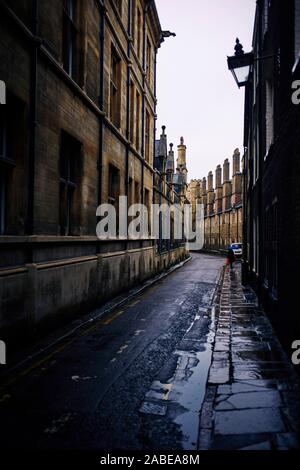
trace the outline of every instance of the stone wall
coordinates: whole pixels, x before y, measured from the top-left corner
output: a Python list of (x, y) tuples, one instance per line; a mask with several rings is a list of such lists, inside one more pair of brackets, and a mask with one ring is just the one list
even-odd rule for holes
[[(13, 149), (11, 159), (0, 159), (0, 170), (5, 172), (6, 196), (5, 202), (5, 225), (0, 232), (0, 320), (1, 338), (19, 331), (22, 335), (84, 312), (177, 262), (186, 256), (185, 247), (167, 248), (158, 255), (154, 240), (109, 240), (101, 243), (96, 237), (96, 209), (100, 202), (109, 202), (111, 166), (119, 172), (117, 194), (132, 196), (132, 202), (144, 202), (145, 193), (151, 203), (153, 197), (155, 121), (156, 117), (155, 74), (156, 55), (163, 39), (154, 2), (139, 0), (135, 2), (123, 1), (120, 13), (114, 1), (77, 0), (74, 19), (77, 33), (71, 70), (67, 70), (63, 26), (67, 17), (62, 0), (40, 1), (38, 11), (33, 11), (35, 2), (9, 0), (0, 3), (1, 51), (0, 76), (7, 86), (7, 106), (1, 108), (12, 122), (11, 136)], [(65, 235), (61, 229), (62, 176), (62, 145), (65, 134), (78, 145), (75, 180), (70, 198), (72, 230)], [(118, 61), (117, 105), (120, 118), (119, 126), (113, 119), (112, 50), (116, 54)], [(139, 34), (137, 28), (137, 8), (142, 13)], [(149, 117), (149, 128), (145, 129), (147, 112)], [(140, 96), (140, 106), (137, 110), (137, 92)], [(131, 99), (131, 84), (135, 92)]]
[[(7, 339), (23, 339), (35, 331), (42, 331), (58, 324), (62, 321), (75, 318), (100, 305), (105, 301), (122, 292), (127, 290), (184, 259), (186, 256), (185, 247), (163, 253), (157, 254), (153, 245), (142, 249), (138, 248), (100, 254), (92, 256), (85, 256), (42, 263), (29, 264), (16, 268), (0, 270), (0, 288), (1, 308), (0, 323), (1, 337)], [(41, 244), (46, 241), (41, 238), (37, 243)]]

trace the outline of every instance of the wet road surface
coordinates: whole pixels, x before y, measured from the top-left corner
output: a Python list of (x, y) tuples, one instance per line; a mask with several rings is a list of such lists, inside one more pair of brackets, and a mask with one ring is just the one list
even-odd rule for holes
[(60, 343), (58, 347), (18, 370), (11, 382), (0, 388), (0, 408), (1, 444), (2, 448), (57, 449), (93, 449), (104, 450), (127, 449), (131, 450), (146, 449), (196, 449), (199, 429), (199, 415), (204, 397), (214, 341), (214, 314), (213, 297), (224, 260), (210, 255), (195, 254), (190, 262), (107, 316)]

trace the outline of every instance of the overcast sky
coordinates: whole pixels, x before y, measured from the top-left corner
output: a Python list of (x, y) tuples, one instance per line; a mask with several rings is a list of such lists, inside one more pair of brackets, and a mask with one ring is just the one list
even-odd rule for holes
[(239, 147), (242, 153), (243, 130), (244, 89), (239, 90), (227, 65), (226, 57), (234, 52), (235, 38), (239, 37), (246, 53), (251, 49), (256, 0), (155, 0), (163, 30), (169, 30), (176, 33), (176, 37), (167, 38), (159, 50), (157, 75), (158, 119), (157, 134), (161, 134), (161, 126), (166, 124), (169, 143), (173, 142), (177, 147), (181, 135), (184, 136), (187, 147), (187, 164), (189, 172), (189, 179), (204, 177), (227, 157), (231, 162), (234, 149)]

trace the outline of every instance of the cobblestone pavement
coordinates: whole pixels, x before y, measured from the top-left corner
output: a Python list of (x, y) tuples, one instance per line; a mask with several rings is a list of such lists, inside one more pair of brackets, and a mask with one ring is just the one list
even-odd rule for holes
[(299, 449), (300, 423), (300, 387), (299, 378), (281, 346), (266, 315), (258, 308), (255, 295), (249, 290), (243, 288), (241, 284), (241, 267), (237, 264), (233, 271), (226, 268), (216, 311), (216, 331), (212, 362), (209, 373), (207, 388), (200, 416), (199, 450), (271, 450), (275, 449), (282, 450)]

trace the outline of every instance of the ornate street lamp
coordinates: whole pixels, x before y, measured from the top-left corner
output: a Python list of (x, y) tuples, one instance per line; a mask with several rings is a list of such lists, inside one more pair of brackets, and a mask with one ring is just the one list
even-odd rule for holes
[(228, 65), (229, 70), (231, 71), (237, 84), (239, 88), (246, 85), (248, 82), (251, 69), (254, 61), (254, 57), (252, 52), (248, 53), (244, 53), (243, 47), (238, 38), (237, 37), (235, 48), (235, 56), (227, 57)]

